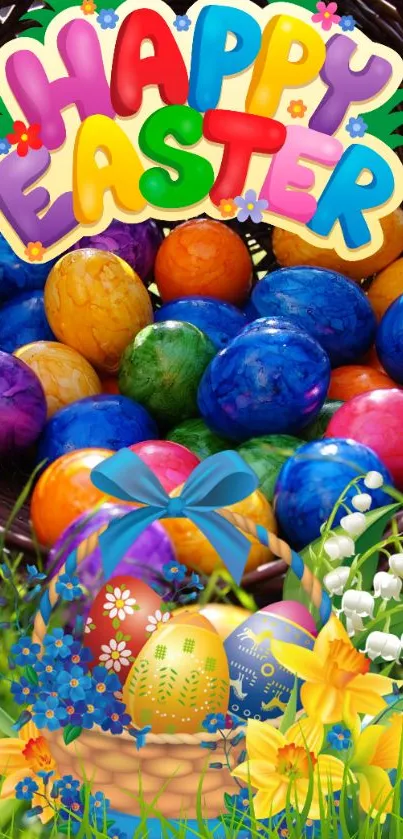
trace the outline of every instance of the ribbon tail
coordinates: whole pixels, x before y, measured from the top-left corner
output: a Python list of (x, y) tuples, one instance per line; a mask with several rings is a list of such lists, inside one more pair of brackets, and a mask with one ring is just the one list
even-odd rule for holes
[(106, 580), (110, 579), (116, 567), (132, 545), (145, 529), (155, 521), (162, 517), (163, 513), (162, 509), (154, 507), (144, 507), (133, 511), (125, 515), (118, 519), (113, 520), (99, 538), (99, 545), (101, 552), (104, 575)]
[(215, 512), (204, 513), (188, 509), (187, 513), (190, 520), (199, 528), (222, 559), (226, 567), (230, 572), (235, 582), (239, 585), (243, 576), (251, 546), (251, 543), (246, 536), (242, 533), (231, 523)]

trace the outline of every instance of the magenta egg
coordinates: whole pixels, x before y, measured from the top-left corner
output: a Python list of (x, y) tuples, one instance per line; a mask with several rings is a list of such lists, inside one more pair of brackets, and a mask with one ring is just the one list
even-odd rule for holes
[(157, 477), (167, 493), (171, 492), (186, 481), (192, 472), (200, 462), (199, 458), (195, 454), (185, 447), (179, 444), (173, 442), (162, 440), (148, 441), (138, 443), (130, 447), (132, 451), (140, 457)]
[(310, 634), (316, 637), (318, 633), (314, 619), (308, 610), (305, 606), (295, 601), (282, 601), (277, 603), (271, 604), (259, 611), (268, 612), (272, 614), (277, 615), (285, 619), (290, 621), (303, 629)]

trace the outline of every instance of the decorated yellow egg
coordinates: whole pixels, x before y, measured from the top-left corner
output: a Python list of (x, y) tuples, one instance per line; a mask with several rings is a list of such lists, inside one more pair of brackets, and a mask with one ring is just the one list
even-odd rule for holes
[(354, 280), (358, 281), (381, 271), (399, 257), (403, 249), (403, 212), (400, 208), (381, 220), (384, 240), (379, 250), (371, 256), (357, 261), (348, 261), (341, 258), (334, 250), (316, 247), (302, 239), (296, 234), (278, 228), (274, 229), (272, 244), (274, 253), (279, 264), (285, 267), (308, 265), (320, 267), (336, 271)]
[(198, 604), (182, 607), (175, 611), (175, 616), (187, 612), (191, 614), (199, 613), (209, 621), (218, 633), (223, 642), (239, 626), (251, 616), (252, 612), (244, 608), (225, 603), (209, 603), (204, 605)]
[(79, 400), (102, 393), (102, 387), (99, 377), (88, 361), (75, 350), (65, 345), (56, 342), (38, 341), (26, 345), (17, 350), (14, 354), (29, 366), (38, 377), (44, 390), (47, 402), (48, 418), (60, 409)]
[(379, 321), (393, 302), (403, 294), (403, 258), (400, 258), (391, 264), (374, 279), (368, 292), (368, 298)]
[(208, 714), (227, 713), (230, 692), (228, 663), (223, 644), (217, 632), (209, 621), (202, 615), (185, 613), (173, 616), (167, 624), (158, 629), (142, 648), (131, 668), (124, 687), (123, 698), (134, 725), (140, 728), (150, 725), (153, 733), (175, 734), (195, 733), (201, 730), (203, 721)]
[[(218, 567), (223, 565), (221, 558), (211, 545), (206, 538), (190, 520), (182, 518), (183, 519), (166, 519), (161, 522), (167, 531), (173, 544), (178, 560), (189, 568), (208, 574)], [(227, 507), (231, 512), (240, 514), (248, 518), (272, 532), (277, 534), (277, 525), (270, 504), (258, 489), (240, 503)], [(251, 542), (251, 547), (245, 571), (251, 571), (273, 559), (272, 554), (253, 537), (249, 537)], [(172, 497), (179, 495), (183, 487), (178, 487), (171, 493)]]

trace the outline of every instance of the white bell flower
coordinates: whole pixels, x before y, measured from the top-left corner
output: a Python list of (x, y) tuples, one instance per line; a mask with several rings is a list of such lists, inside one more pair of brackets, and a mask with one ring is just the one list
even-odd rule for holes
[(341, 535), (337, 537), (338, 541), (339, 547), (341, 557), (347, 558), (354, 555), (355, 551), (355, 547), (353, 539), (348, 536)]
[(340, 522), (341, 527), (352, 537), (358, 537), (365, 531), (367, 524), (366, 518), (364, 514), (360, 512), (354, 512), (356, 513), (349, 514), (342, 518)]
[(367, 637), (365, 649), (360, 651), (366, 653), (372, 661), (379, 657), (386, 661), (394, 661), (398, 662), (402, 654), (402, 640), (395, 635), (378, 631), (374, 631)]
[(358, 511), (364, 513), (368, 511), (371, 507), (372, 499), (370, 495), (366, 493), (360, 493), (353, 497), (351, 502), (353, 507)]
[(350, 589), (344, 593), (342, 601), (342, 610), (346, 616), (351, 618), (355, 615), (361, 617), (373, 617), (375, 602), (374, 597), (369, 592)]
[(375, 576), (373, 581), (374, 593), (375, 598), (381, 598), (384, 600), (388, 601), (392, 599), (399, 601), (402, 587), (402, 580), (395, 576), (386, 572), (378, 572)]
[(327, 554), (331, 560), (336, 560), (342, 557), (341, 556), (339, 544), (338, 537), (331, 537), (325, 541), (324, 545), (324, 549)]
[(393, 574), (398, 577), (403, 578), (403, 552), (398, 554), (394, 554), (389, 557), (389, 567)]
[(345, 566), (341, 566), (335, 570), (328, 573), (323, 580), (324, 584), (331, 595), (342, 595), (346, 584), (351, 572), (350, 568)]
[(361, 617), (353, 612), (350, 617), (346, 617), (346, 627), (349, 637), (353, 637), (356, 632), (362, 632), (365, 628), (364, 624)]
[(364, 483), (367, 488), (374, 490), (378, 489), (383, 486), (384, 482), (383, 477), (380, 472), (376, 471), (371, 471), (365, 476)]

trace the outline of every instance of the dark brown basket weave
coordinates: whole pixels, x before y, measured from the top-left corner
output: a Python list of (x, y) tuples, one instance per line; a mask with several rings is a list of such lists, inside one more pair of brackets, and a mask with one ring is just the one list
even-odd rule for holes
[[(403, 56), (403, 0), (367, 0), (340, 0), (337, 11), (341, 14), (352, 14), (362, 30), (376, 41), (392, 47)], [(30, 455), (25, 455), (23, 460), (14, 460), (0, 465), (0, 534), (4, 527), (17, 498), (34, 467), (34, 461)], [(264, 223), (258, 225), (245, 223), (241, 225), (235, 219), (226, 223), (239, 233), (246, 242), (254, 258), (255, 270), (255, 281), (276, 266), (271, 244), (271, 227)], [(281, 596), (282, 583), (286, 567), (283, 562), (272, 562), (269, 566), (247, 575), (243, 582), (245, 587), (253, 592), (259, 605), (275, 601)], [(23, 551), (28, 559), (32, 559), (36, 551), (33, 540), (29, 520), (29, 505), (25, 501), (7, 533), (6, 542), (7, 547)], [(175, 14), (185, 14), (191, 4), (182, 0), (170, 3)], [(170, 222), (160, 224), (166, 234), (175, 225)], [(264, 8), (267, 4), (267, 0), (254, 0), (257, 6)], [(153, 295), (154, 303), (158, 306), (158, 299)], [(403, 147), (400, 151), (403, 160)]]

